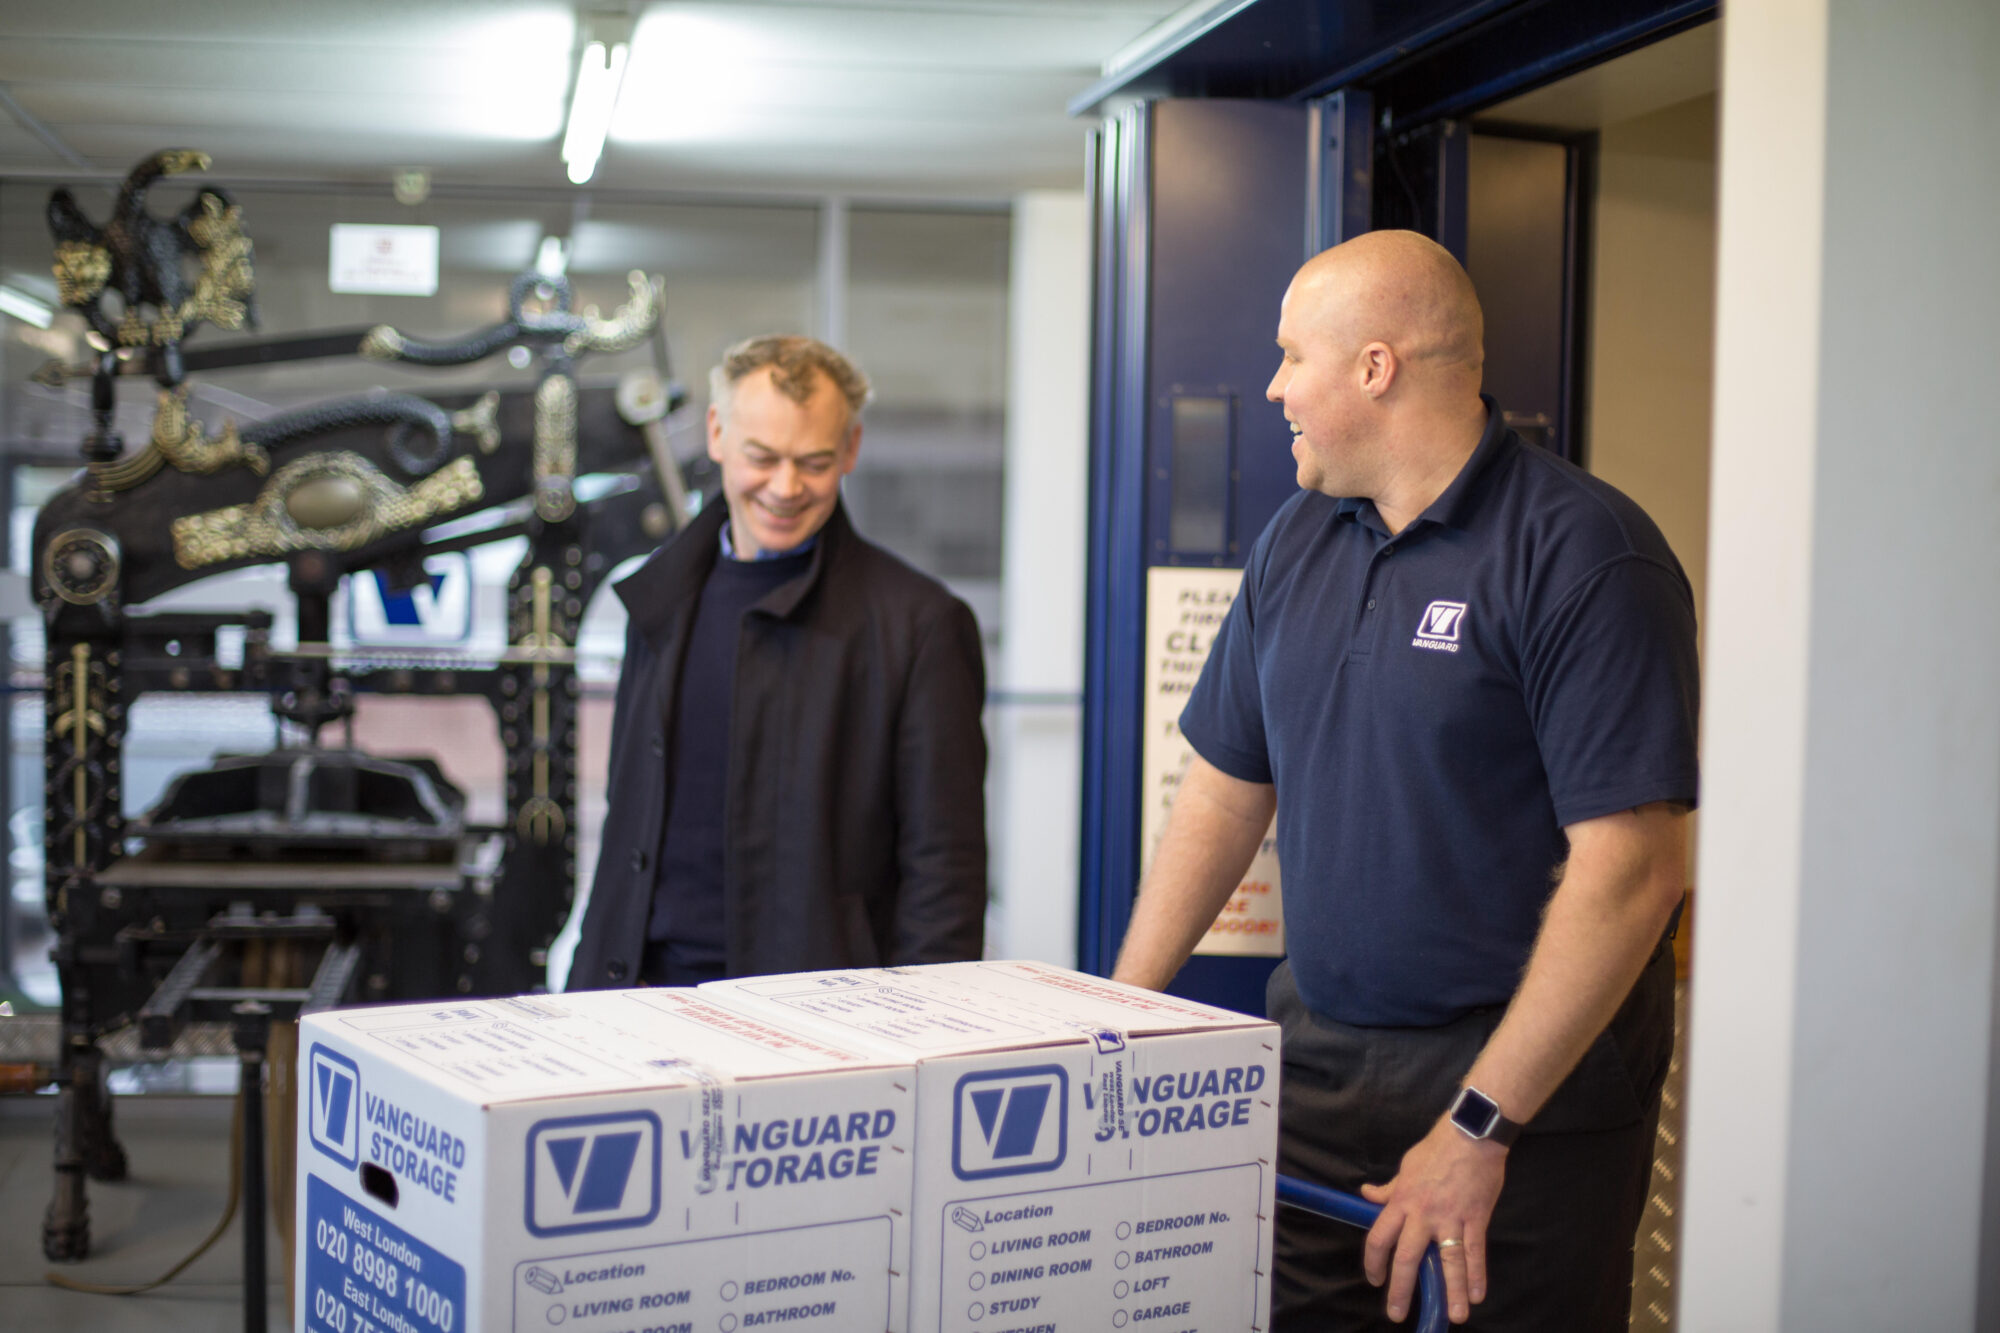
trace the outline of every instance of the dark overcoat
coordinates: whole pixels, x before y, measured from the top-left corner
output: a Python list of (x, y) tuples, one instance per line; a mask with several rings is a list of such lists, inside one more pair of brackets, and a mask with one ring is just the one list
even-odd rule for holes
[[(949, 961), (980, 957), (986, 901), (984, 677), (978, 626), (969, 608), (939, 583), (861, 538), (839, 505), (822, 529), (806, 571), (763, 597), (742, 616), (729, 724), (724, 854), (727, 969), (733, 975)], [(717, 558), (726, 507), (719, 499), (615, 588), (629, 614), (625, 657), (617, 689), (600, 857), (568, 981), (569, 990), (632, 985), (638, 980), (668, 799), (670, 727), (681, 665), (699, 594)]]

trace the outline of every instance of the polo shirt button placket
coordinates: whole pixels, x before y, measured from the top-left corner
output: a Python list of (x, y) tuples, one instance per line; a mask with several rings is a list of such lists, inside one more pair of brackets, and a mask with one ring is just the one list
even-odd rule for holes
[(631, 855), (630, 862), (632, 870), (636, 873), (642, 873), (646, 870), (647, 860), (646, 853), (642, 850), (634, 850)]

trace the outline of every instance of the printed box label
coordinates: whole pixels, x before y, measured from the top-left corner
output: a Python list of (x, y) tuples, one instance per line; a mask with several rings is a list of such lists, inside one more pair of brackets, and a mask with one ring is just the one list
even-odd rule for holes
[(891, 1224), (887, 1218), (866, 1219), (521, 1262), (514, 1269), (513, 1333), (622, 1333), (636, 1329), (673, 1333), (777, 1327), (811, 1333), (890, 1327)]
[(1255, 1328), (1262, 1263), (1261, 1169), (1253, 1164), (947, 1203), (941, 1221), (938, 1327), (1002, 1330), (1041, 1326), (1070, 1330), (1219, 1330)]
[(468, 1327), (465, 1268), (341, 1193), (316, 1175), (307, 1175), (305, 1290), (303, 1294), (305, 1333), (465, 1333)]

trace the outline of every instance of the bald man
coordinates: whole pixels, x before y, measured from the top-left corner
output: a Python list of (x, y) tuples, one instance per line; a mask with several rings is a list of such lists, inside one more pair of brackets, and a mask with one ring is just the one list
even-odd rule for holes
[(1685, 886), (1685, 815), (1695, 801), (1697, 677), (1691, 588), (1655, 524), (1615, 489), (1515, 435), (1481, 387), (1483, 320), (1471, 283), (1450, 253), (1414, 232), (1376, 232), (1322, 253), (1298, 272), (1279, 308), (1280, 365), (1267, 391), (1291, 424), (1299, 487), (1254, 545), (1239, 594), (1179, 724), (1196, 751), (1138, 901), (1116, 974), (1139, 985), (1165, 987), (1234, 889), (1275, 813), (1290, 956), (1272, 977), (1267, 1004), (1284, 1031), (1281, 1170), (1365, 1195), (1384, 1209), (1369, 1233), (1280, 1211), (1274, 1282), (1275, 1330), (1384, 1328), (1408, 1315), (1423, 1250), (1440, 1245), (1451, 1321), (1489, 1330), (1623, 1330), (1627, 1325), (1632, 1241), (1643, 1206), (1672, 1027), (1672, 959), (1665, 940)]

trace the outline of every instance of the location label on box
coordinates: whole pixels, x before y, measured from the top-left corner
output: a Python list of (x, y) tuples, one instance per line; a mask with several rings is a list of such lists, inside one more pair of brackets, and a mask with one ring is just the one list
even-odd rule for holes
[(1249, 1328), (1258, 1300), (1258, 1230), (1244, 1221), (1255, 1218), (1262, 1189), (1261, 1168), (1248, 1165), (953, 1202), (944, 1210), (939, 1328), (957, 1333), (1018, 1333), (1029, 1328), (1081, 1333), (1130, 1328), (1176, 1333), (1194, 1329), (1219, 1332)]

